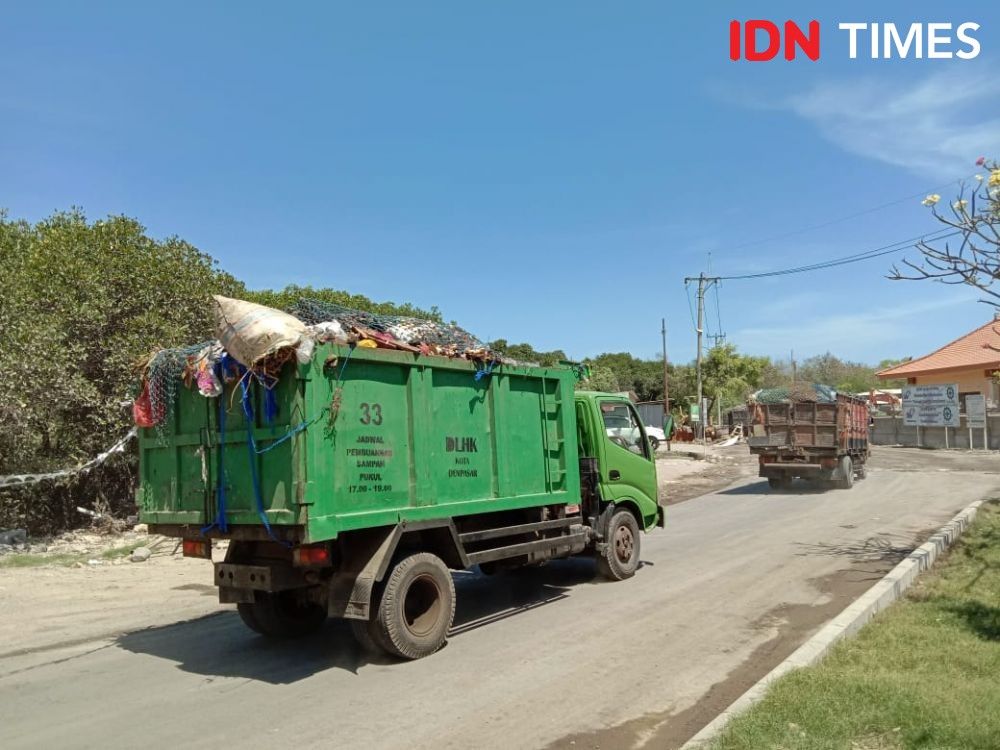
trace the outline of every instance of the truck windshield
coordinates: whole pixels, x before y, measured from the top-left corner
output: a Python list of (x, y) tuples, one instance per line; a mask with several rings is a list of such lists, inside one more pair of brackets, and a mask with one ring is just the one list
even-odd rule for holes
[(600, 407), (607, 434), (611, 441), (624, 448), (639, 455), (649, 458), (649, 446), (643, 437), (643, 433), (639, 425), (639, 420), (633, 408), (628, 404), (620, 402), (602, 401)]

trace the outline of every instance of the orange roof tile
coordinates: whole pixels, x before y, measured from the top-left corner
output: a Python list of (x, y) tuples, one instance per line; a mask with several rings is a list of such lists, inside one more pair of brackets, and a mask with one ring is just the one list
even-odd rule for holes
[(947, 344), (927, 355), (878, 372), (878, 377), (886, 379), (910, 376), (934, 371), (976, 367), (1000, 369), (1000, 320), (994, 319), (969, 333)]

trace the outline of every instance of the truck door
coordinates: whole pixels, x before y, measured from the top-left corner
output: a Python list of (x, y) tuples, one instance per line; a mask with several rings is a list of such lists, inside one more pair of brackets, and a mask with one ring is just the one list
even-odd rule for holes
[(601, 470), (602, 495), (606, 500), (633, 499), (639, 507), (647, 528), (657, 522), (658, 513), (657, 500), (657, 480), (651, 447), (634, 406), (626, 400), (608, 398), (597, 401), (605, 433)]

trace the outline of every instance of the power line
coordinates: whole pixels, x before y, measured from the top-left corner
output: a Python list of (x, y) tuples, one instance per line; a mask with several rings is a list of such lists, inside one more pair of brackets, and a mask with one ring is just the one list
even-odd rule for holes
[(714, 337), (715, 341), (713, 345), (718, 346), (719, 342), (724, 342), (726, 335), (723, 330), (721, 323), (721, 315), (719, 293), (719, 285), (718, 283), (714, 285), (716, 307), (717, 319), (717, 328), (718, 334)]
[(688, 284), (689, 279), (685, 279), (685, 288), (691, 321), (693, 328), (697, 330), (698, 327), (696, 323), (695, 318), (694, 312), (691, 301), (690, 290)]
[(942, 192), (951, 186), (973, 178), (974, 174), (958, 178), (940, 186), (936, 187), (854, 213), (811, 226), (764, 238), (743, 243), (727, 248), (731, 250), (743, 249), (780, 240), (814, 231), (847, 221), (922, 197), (928, 194)]
[(851, 255), (801, 266), (766, 272), (718, 277), (722, 280), (743, 280), (777, 276), (820, 270), (863, 261), (899, 252), (910, 248), (921, 242), (936, 241), (960, 234), (960, 230), (947, 229), (896, 242), (876, 248)]

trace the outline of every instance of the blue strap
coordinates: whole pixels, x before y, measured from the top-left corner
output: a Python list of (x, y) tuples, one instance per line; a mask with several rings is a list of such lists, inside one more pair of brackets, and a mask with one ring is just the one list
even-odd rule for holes
[(263, 403), (263, 408), (265, 423), (269, 425), (274, 424), (278, 413), (278, 407), (276, 395), (273, 387), (265, 387)]
[(257, 455), (262, 455), (268, 452), (287, 441), (304, 430), (309, 426), (317, 421), (324, 414), (321, 412), (320, 416), (308, 421), (304, 420), (298, 424), (292, 427), (280, 438), (271, 443), (264, 448), (255, 450)]
[(245, 418), (247, 435), (247, 442), (254, 496), (257, 512), (270, 538), (283, 546), (290, 547), (289, 543), (279, 539), (275, 535), (265, 511), (263, 501), (257, 469), (256, 456), (260, 453), (257, 449), (253, 434), (254, 414), (248, 382), (250, 378), (242, 378), (240, 382), (242, 390), (242, 405)]
[(491, 360), (481, 369), (477, 369), (474, 378), (477, 382), (493, 374), (493, 372), (497, 363), (496, 360)]
[[(228, 533), (224, 463), (226, 427), (226, 414), (224, 393), (218, 397), (219, 403), (219, 414), (218, 418), (219, 436), (218, 463), (216, 493), (216, 517), (212, 524), (205, 526), (200, 530), (203, 535), (217, 526), (222, 533)], [(221, 381), (222, 364), (217, 364), (216, 368)]]

